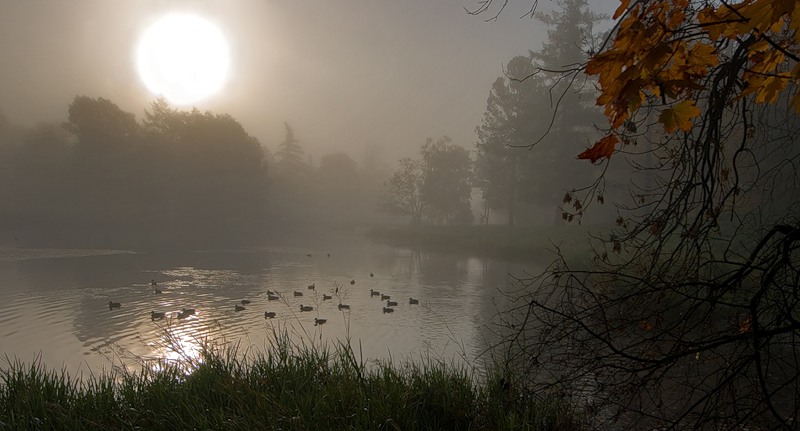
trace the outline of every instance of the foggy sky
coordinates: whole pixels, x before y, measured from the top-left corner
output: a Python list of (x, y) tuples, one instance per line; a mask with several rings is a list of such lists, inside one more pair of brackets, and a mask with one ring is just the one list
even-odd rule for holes
[[(346, 151), (359, 161), (368, 144), (378, 148), (386, 162), (414, 154), (427, 137), (451, 136), (455, 143), (471, 149), (475, 139), (474, 128), (480, 123), (491, 84), (502, 72), (502, 66), (513, 57), (540, 48), (548, 30), (544, 24), (524, 16), (531, 4), (526, 0), (512, 3), (497, 21), (485, 22), (492, 14), (471, 17), (463, 8), (476, 9), (477, 0), (344, 0), (332, 1), (262, 0), (171, 1), (157, 0), (0, 0), (0, 110), (10, 121), (28, 126), (41, 121), (65, 121), (69, 104), (76, 95), (108, 98), (141, 120), (144, 111), (154, 99), (137, 76), (133, 56), (137, 40), (147, 24), (167, 12), (192, 10), (217, 24), (228, 39), (233, 54), (229, 82), (221, 93), (195, 105), (198, 109), (230, 114), (267, 147), (274, 149), (284, 136), (283, 121), (291, 123), (303, 148), (316, 158), (335, 151)], [(590, 0), (593, 9), (610, 14), (615, 6), (615, 0)], [(552, 10), (552, 2), (542, 1), (538, 10)]]

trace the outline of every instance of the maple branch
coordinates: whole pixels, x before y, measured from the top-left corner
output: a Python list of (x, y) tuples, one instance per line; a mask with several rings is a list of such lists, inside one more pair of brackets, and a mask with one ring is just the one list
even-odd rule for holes
[[(796, 62), (800, 62), (800, 58), (792, 52), (788, 50), (781, 46), (769, 37), (767, 34), (756, 29), (753, 29), (753, 32), (758, 36), (764, 39), (768, 43), (775, 49), (781, 52), (786, 56), (790, 58)], [(735, 14), (740, 17), (742, 22), (749, 22), (750, 18), (745, 17), (739, 10), (733, 7), (725, 0), (720, 0), (721, 4), (723, 5)]]

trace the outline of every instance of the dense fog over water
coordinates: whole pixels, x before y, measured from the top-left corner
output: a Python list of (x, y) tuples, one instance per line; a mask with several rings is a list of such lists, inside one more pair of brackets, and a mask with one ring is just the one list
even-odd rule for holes
[[(530, 4), (496, 5), (476, 16), (482, 1), (343, 3), (236, 1), (0, 1), (0, 46), (5, 65), (0, 72), (0, 227), (2, 292), (11, 295), (0, 341), (22, 354), (50, 344), (65, 355), (122, 354), (115, 346), (145, 358), (158, 329), (148, 317), (152, 311), (174, 317), (185, 305), (198, 307), (198, 315), (186, 321), (212, 326), (228, 318), (235, 331), (215, 335), (237, 338), (264, 325), (264, 319), (246, 320), (231, 307), (241, 299), (252, 300), (260, 316), (270, 304), (260, 302), (273, 287), (286, 295), (285, 310), (298, 308), (292, 292), (316, 281), (327, 293), (341, 285), (353, 295), (353, 328), (409, 329), (401, 352), (416, 352), (433, 339), (437, 353), (479, 352), (477, 329), (489, 320), (498, 288), (511, 281), (507, 265), (520, 272), (542, 266), (514, 231), (492, 230), (505, 224), (563, 229), (566, 216), (559, 208), (565, 191), (580, 185), (595, 168), (578, 167), (574, 157), (597, 135), (592, 123), (599, 118), (588, 93), (570, 98), (566, 114), (556, 117), (553, 102), (543, 103), (556, 83), (543, 78), (520, 81), (539, 63), (563, 66), (576, 59), (566, 56), (535, 57), (558, 32), (549, 14), (563, 13), (557, 4), (542, 3), (533, 15)], [(410, 225), (450, 227), (454, 239), (431, 241), (455, 255), (420, 254), (419, 248), (377, 245), (363, 235), (372, 228)], [(199, 100), (183, 105), (168, 92), (152, 93), (158, 85), (172, 85), (184, 92), (205, 69), (224, 61), (225, 80), (198, 85)], [(366, 285), (399, 293), (401, 303), (419, 295), (421, 314), (384, 316)], [(161, 46), (201, 40), (219, 42), (196, 30), (211, 25), (225, 42), (205, 63), (181, 64), (212, 49), (161, 51)], [(491, 243), (514, 243), (515, 264), (497, 257), (479, 241), (467, 246), (459, 240), (474, 238), (470, 225), (486, 225), (481, 234)], [(530, 120), (516, 142), (497, 140), (505, 126), (495, 114), (505, 109)], [(553, 131), (540, 148), (497, 158), (496, 151), (531, 143), (548, 130)], [(377, 330), (365, 334), (371, 355), (382, 356), (389, 336)], [(168, 14), (178, 14), (174, 27), (154, 33), (164, 38), (148, 45), (140, 42)], [(575, 6), (605, 12), (612, 6), (599, 1)], [(340, 242), (319, 250), (313, 242), (333, 236)], [(563, 39), (559, 50), (582, 52), (576, 44)], [(533, 239), (542, 251), (551, 239), (548, 234)], [(578, 25), (609, 22), (588, 15)], [(151, 279), (164, 289), (164, 296), (153, 296)], [(529, 174), (505, 177), (522, 165)], [(342, 321), (329, 331), (341, 336)], [(44, 353), (52, 364), (62, 356)], [(596, 212), (607, 222), (609, 209)], [(287, 313), (281, 321), (299, 321)]]

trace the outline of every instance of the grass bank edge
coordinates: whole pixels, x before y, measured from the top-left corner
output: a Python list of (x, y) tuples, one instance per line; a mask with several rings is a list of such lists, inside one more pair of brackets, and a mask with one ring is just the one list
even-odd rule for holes
[(525, 389), (524, 376), (510, 376), (488, 369), (485, 379), (480, 379), (468, 370), (436, 360), (403, 361), (400, 365), (385, 361), (366, 363), (358, 359), (349, 345), (340, 344), (333, 348), (294, 346), (284, 339), (265, 352), (240, 355), (235, 348), (203, 348), (201, 355), (189, 364), (191, 371), (187, 372), (186, 364), (160, 362), (158, 367), (143, 364), (139, 372), (115, 371), (83, 378), (60, 371), (48, 370), (38, 361), (28, 364), (7, 358), (0, 370), (0, 429), (117, 429), (124, 428), (167, 429), (181, 428), (222, 429), (396, 429), (411, 430), (434, 429), (493, 429), (572, 430), (581, 428), (579, 415), (565, 400), (551, 394), (537, 394)]

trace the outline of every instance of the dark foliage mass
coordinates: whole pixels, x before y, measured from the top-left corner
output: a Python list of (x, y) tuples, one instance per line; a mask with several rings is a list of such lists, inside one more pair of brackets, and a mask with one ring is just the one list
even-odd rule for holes
[(176, 110), (162, 100), (154, 101), (141, 122), (108, 99), (79, 96), (69, 105), (67, 121), (60, 125), (45, 124), (26, 129), (0, 121), (0, 243), (55, 246), (144, 248), (161, 247), (211, 247), (260, 243), (272, 232), (303, 223), (340, 222), (344, 220), (363, 220), (374, 214), (382, 171), (363, 169), (346, 153), (334, 153), (323, 156), (317, 168), (307, 160), (288, 123), (286, 137), (274, 155), (229, 115)]
[(398, 161), (399, 166), (386, 182), (381, 208), (385, 211), (391, 213), (410, 216), (411, 224), (419, 224), (424, 221), (438, 225), (464, 225), (473, 223), (471, 203), (472, 179), (472, 161), (468, 150), (453, 143), (449, 137), (445, 136), (435, 140), (429, 138), (420, 148), (421, 159), (404, 158)]
[(6, 178), (0, 185), (0, 191), (4, 204), (0, 210), (5, 241), (11, 235), (27, 244), (63, 244), (112, 247), (187, 245), (236, 243), (247, 237), (260, 223), (266, 208), (267, 169), (261, 145), (231, 116), (194, 111), (182, 112), (171, 109), (164, 101), (155, 101), (140, 125), (132, 114), (123, 111), (111, 101), (80, 96), (69, 106), (68, 119), (62, 126), (44, 125), (28, 130), (7, 126), (0, 133), (0, 158)]

